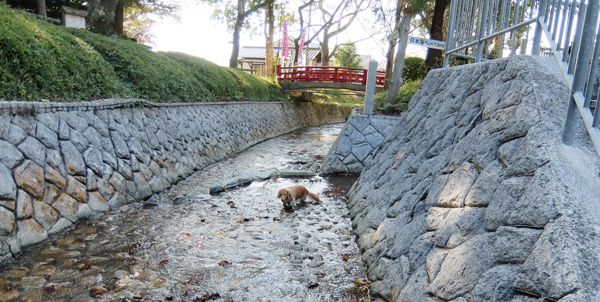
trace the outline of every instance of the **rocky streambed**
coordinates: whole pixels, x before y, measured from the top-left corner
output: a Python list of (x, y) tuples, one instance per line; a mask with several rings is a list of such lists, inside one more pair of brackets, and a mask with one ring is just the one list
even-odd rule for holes
[[(329, 125), (300, 130), (264, 142), (195, 174), (168, 191), (154, 196), (143, 204), (130, 204), (116, 211), (78, 223), (75, 228), (23, 253), (18, 259), (0, 269), (0, 301), (321, 301), (360, 301), (369, 299), (366, 287), (366, 269), (360, 259), (344, 196), (355, 179), (351, 177), (321, 177), (275, 178), (258, 181), (214, 195), (208, 194), (210, 187), (240, 172), (292, 169), (318, 170), (322, 160), (343, 125)], [(284, 211), (282, 204), (276, 197), (279, 189), (300, 183), (319, 195), (323, 202), (301, 206), (294, 211)]]

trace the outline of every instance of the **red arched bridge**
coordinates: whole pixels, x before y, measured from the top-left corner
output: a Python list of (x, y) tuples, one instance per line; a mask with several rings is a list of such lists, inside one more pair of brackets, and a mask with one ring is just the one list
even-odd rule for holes
[[(277, 78), (280, 85), (285, 91), (301, 91), (319, 89), (340, 89), (364, 92), (366, 90), (367, 74), (367, 69), (350, 68), (342, 67), (314, 66), (284, 67), (277, 65)], [(385, 73), (377, 71), (376, 86), (379, 91), (384, 86)]]

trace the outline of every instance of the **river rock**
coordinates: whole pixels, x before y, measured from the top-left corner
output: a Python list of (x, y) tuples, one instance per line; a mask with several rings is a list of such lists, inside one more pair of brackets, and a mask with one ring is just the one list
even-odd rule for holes
[(27, 137), (27, 133), (24, 130), (17, 126), (11, 123), (9, 127), (9, 130), (8, 135), (5, 139), (5, 140), (14, 145), (18, 145), (19, 144)]
[(133, 178), (137, 188), (137, 195), (139, 198), (144, 200), (151, 196), (153, 192), (150, 186), (146, 180), (141, 173), (133, 173)]
[(56, 234), (64, 230), (73, 226), (73, 223), (67, 219), (63, 217), (64, 218), (60, 218), (48, 231), (48, 235), (52, 235)]
[(102, 153), (96, 148), (92, 146), (91, 145), (88, 149), (83, 152), (83, 156), (84, 160), (87, 165), (87, 167), (93, 171), (97, 174), (102, 177), (103, 169), (103, 160)]
[(48, 183), (47, 182), (46, 187), (44, 194), (43, 201), (47, 204), (52, 204), (61, 193), (62, 193), (60, 189), (59, 189), (55, 186)]
[(39, 122), (38, 123), (36, 133), (36, 138), (43, 144), (48, 148), (57, 149), (59, 148), (58, 138), (57, 134), (43, 124)]
[(102, 196), (105, 200), (111, 198), (114, 192), (114, 187), (107, 181), (103, 179), (99, 178), (97, 181), (98, 191)]
[(110, 209), (114, 211), (127, 203), (127, 198), (123, 194), (119, 192), (115, 192), (111, 199), (108, 202)]
[(3, 140), (0, 140), (0, 163), (4, 164), (7, 168), (11, 169), (20, 163), (23, 159), (23, 154), (15, 147), (11, 144)]
[(88, 204), (91, 209), (92, 210), (98, 212), (106, 212), (110, 210), (109, 206), (104, 197), (98, 192), (89, 192), (88, 195)]
[(5, 199), (11, 200), (15, 200), (17, 191), (14, 180), (13, 180), (11, 171), (2, 164), (0, 164), (0, 198)]
[(77, 200), (78, 201), (83, 203), (87, 202), (87, 194), (86, 186), (73, 177), (72, 176), (68, 176), (68, 180), (67, 184), (66, 193)]
[(17, 221), (17, 236), (21, 245), (21, 246), (25, 247), (33, 245), (43, 241), (47, 239), (48, 235), (45, 229), (32, 219), (26, 219)]
[(62, 116), (67, 124), (74, 129), (80, 132), (83, 132), (88, 126), (88, 125), (87, 121), (76, 114), (65, 114)]
[(30, 136), (28, 136), (24, 141), (17, 146), (17, 147), (25, 156), (41, 166), (45, 166), (46, 147), (36, 139)]
[(46, 167), (45, 174), (45, 180), (50, 183), (53, 184), (62, 190), (66, 189), (67, 182), (63, 176), (56, 170), (50, 167)]
[(14, 171), (15, 175), (15, 179), (18, 186), (31, 195), (36, 198), (41, 199), (43, 198), (44, 188), (45, 186), (44, 173), (43, 169), (32, 161), (26, 160), (20, 166), (16, 167)]
[(72, 175), (81, 175), (81, 176), (85, 175), (85, 171), (86, 167), (84, 160), (81, 154), (73, 144), (69, 141), (61, 141), (60, 143), (61, 147), (61, 151), (64, 157), (64, 162), (66, 166), (68, 173)]
[(72, 222), (76, 222), (78, 219), (77, 213), (78, 209), (78, 202), (73, 198), (67, 194), (63, 193), (58, 198), (52, 205), (62, 216), (68, 219)]
[(33, 214), (33, 209), (31, 197), (25, 192), (21, 190), (19, 190), (16, 202), (16, 213), (17, 219), (20, 219), (31, 218)]
[(40, 225), (46, 229), (50, 229), (54, 225), (58, 218), (58, 212), (51, 206), (39, 201), (35, 200), (32, 202), (34, 215), (33, 217)]
[(13, 230), (15, 222), (15, 215), (10, 211), (3, 207), (0, 207), (0, 235), (7, 236), (11, 234)]

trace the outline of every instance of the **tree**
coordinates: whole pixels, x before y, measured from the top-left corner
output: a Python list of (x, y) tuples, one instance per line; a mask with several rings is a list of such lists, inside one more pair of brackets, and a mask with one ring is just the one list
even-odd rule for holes
[(326, 8), (322, 1), (318, 7), (321, 12), (323, 23), (318, 33), (321, 31), (323, 32), (323, 39), (321, 43), (321, 61), (323, 66), (329, 66), (329, 61), (340, 45), (335, 45), (331, 51), (329, 49), (329, 40), (347, 29), (351, 24), (359, 13), (365, 9), (362, 6), (366, 0), (342, 0), (333, 10)]
[(237, 0), (236, 4), (228, 1), (220, 0), (199, 0), (210, 5), (217, 6), (214, 11), (212, 18), (218, 20), (226, 22), (229, 29), (233, 31), (233, 46), (232, 53), (230, 58), (229, 67), (234, 68), (238, 68), (238, 62), (240, 33), (243, 27), (249, 27), (248, 18), (249, 17), (258, 10), (266, 7), (274, 2), (274, 0), (264, 0), (260, 1), (252, 0)]
[(273, 48), (274, 24), (275, 17), (274, 14), (274, 2), (271, 2), (267, 7), (265, 11), (265, 33), (264, 31), (266, 43), (265, 48), (265, 56), (266, 76), (270, 78), (274, 78), (273, 57)]
[[(435, 0), (435, 4), (431, 23), (431, 27), (429, 31), (430, 39), (437, 40), (441, 41), (444, 40), (444, 33), (443, 29), (444, 21), (444, 16), (447, 6), (450, 2), (450, 0)], [(442, 56), (442, 50), (430, 48), (428, 48), (427, 55), (425, 61), (425, 70), (426, 74), (431, 69), (440, 67), (439, 63), (440, 63)]]
[(346, 67), (351, 68), (357, 68), (361, 66), (361, 60), (360, 55), (357, 54), (357, 49), (355, 43), (348, 42), (347, 44), (339, 47), (334, 55), (335, 61), (334, 59), (334, 64), (338, 66)]
[[(90, 0), (88, 7), (88, 28), (92, 31), (107, 35), (115, 34), (123, 38), (126, 32), (132, 31), (132, 27), (147, 27), (148, 31), (150, 27), (154, 22), (150, 16), (162, 18), (168, 16), (178, 18), (178, 13), (180, 6), (176, 0)], [(129, 29), (127, 22), (133, 22)]]
[[(375, 4), (373, 11), (378, 21), (384, 25), (382, 26), (387, 34), (397, 31), (400, 23), (402, 10), (406, 4), (405, 0), (397, 0), (396, 4), (392, 7), (387, 6), (387, 1), (385, 5), (379, 0)], [(387, 58), (385, 73), (384, 90), (388, 90), (390, 85), (394, 66), (394, 55), (397, 42), (397, 38), (392, 40), (388, 41), (388, 49), (386, 55), (386, 60)]]

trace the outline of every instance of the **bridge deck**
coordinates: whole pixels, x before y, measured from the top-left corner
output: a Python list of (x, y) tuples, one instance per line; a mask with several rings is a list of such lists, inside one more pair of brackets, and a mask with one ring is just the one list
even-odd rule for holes
[[(278, 64), (277, 69), (277, 78), (280, 85), (284, 90), (302, 90), (325, 89), (340, 89), (356, 91), (365, 91), (366, 87), (367, 74), (367, 70), (365, 69), (338, 67), (311, 66), (293, 67), (282, 67)], [(376, 86), (383, 87), (385, 76), (384, 72), (377, 72)]]

